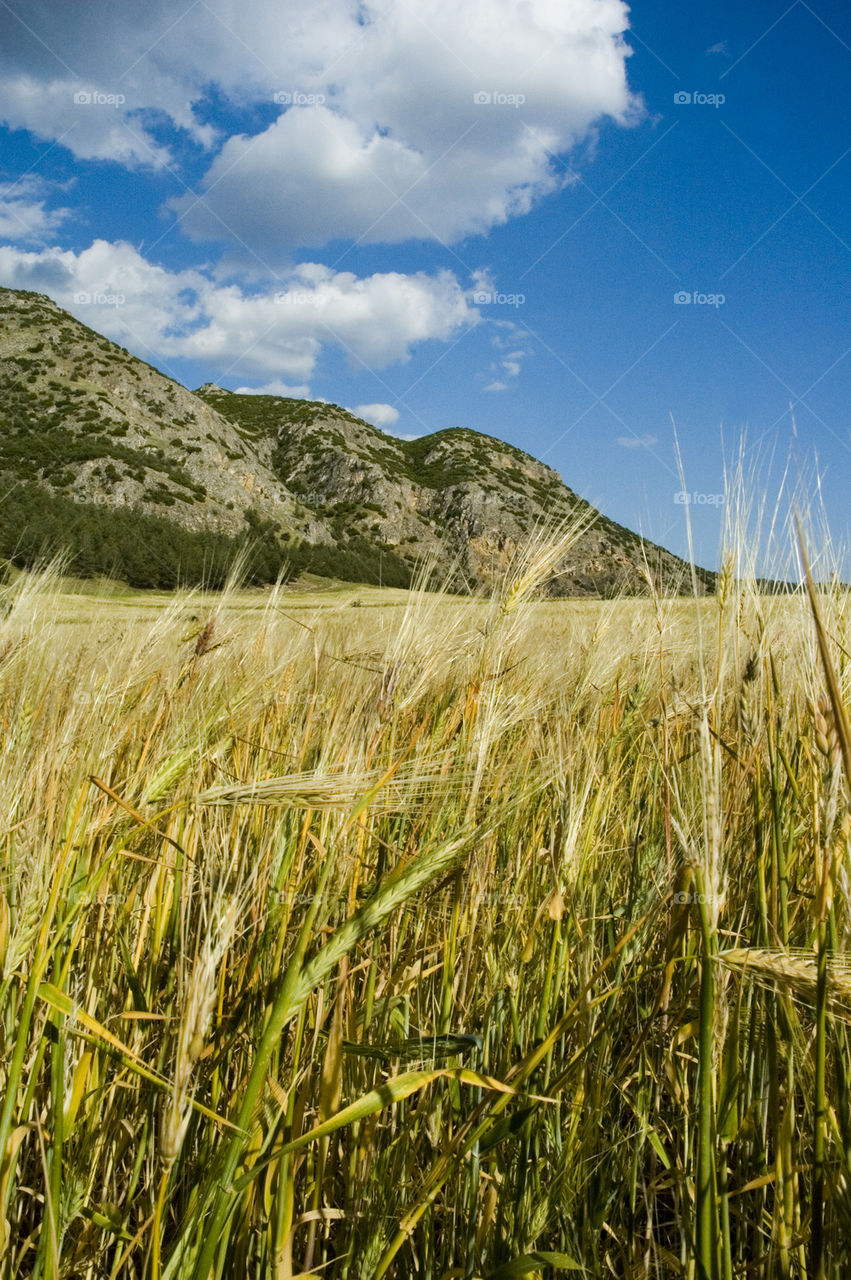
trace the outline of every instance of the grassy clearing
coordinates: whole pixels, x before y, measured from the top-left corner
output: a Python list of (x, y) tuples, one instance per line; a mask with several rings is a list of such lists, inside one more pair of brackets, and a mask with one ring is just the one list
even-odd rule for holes
[(532, 604), (537, 568), (525, 564), (494, 602), (360, 590), (173, 596), (78, 593), (47, 573), (7, 586), (0, 635), (0, 877), (0, 1257), (0, 1276), (185, 1278), (318, 1275), (333, 1277), (687, 1276), (846, 1276), (851, 1268), (851, 1156), (848, 781), (844, 774), (842, 706), (849, 684), (849, 599), (840, 589), (820, 593), (833, 696), (806, 597), (765, 597), (724, 574), (717, 599)]

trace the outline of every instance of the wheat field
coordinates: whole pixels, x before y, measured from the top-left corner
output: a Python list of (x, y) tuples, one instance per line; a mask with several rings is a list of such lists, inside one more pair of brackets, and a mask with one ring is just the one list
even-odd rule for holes
[(851, 1272), (851, 882), (849, 878), (849, 601), (840, 586), (769, 596), (726, 564), (715, 597), (543, 602), (534, 596), (553, 559), (540, 545), (517, 563), (492, 601), (378, 590), (113, 596), (71, 591), (54, 567), (4, 586), (0, 630), (0, 963), (0, 1276), (49, 1278), (410, 1277), (841, 1277)]

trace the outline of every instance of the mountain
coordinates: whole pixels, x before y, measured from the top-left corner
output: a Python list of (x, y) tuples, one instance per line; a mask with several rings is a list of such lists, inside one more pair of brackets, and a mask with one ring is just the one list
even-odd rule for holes
[[(334, 404), (269, 396), (238, 395), (208, 383), (193, 393), (86, 326), (45, 296), (0, 288), (0, 555), (29, 564), (51, 547), (67, 545), (77, 573), (114, 572), (139, 585), (167, 586), (191, 576), (220, 581), (235, 549), (248, 535), (255, 549), (251, 569), (256, 581), (272, 579), (284, 564), (340, 577), (402, 585), (425, 555), (457, 590), (487, 588), (501, 573), (516, 548), (542, 523), (584, 513), (595, 522), (573, 547), (550, 586), (552, 594), (604, 595), (647, 592), (645, 560), (660, 587), (671, 588), (689, 581), (683, 561), (600, 515), (566, 486), (556, 472), (512, 445), (459, 427), (408, 441), (390, 436)], [(701, 583), (709, 589), (713, 575), (701, 573)]]

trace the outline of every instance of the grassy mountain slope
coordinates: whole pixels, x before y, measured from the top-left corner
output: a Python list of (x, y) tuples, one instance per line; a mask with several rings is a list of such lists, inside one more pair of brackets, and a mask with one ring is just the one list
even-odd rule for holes
[(0, 467), (5, 475), (36, 480), (49, 490), (81, 502), (146, 509), (152, 515), (168, 515), (183, 527), (238, 532), (249, 507), (296, 527), (301, 519), (304, 533), (311, 534), (310, 517), (245, 445), (233, 426), (186, 389), (84, 325), (42, 295), (0, 290), (3, 323), (0, 332)]
[[(237, 545), (249, 535), (255, 546), (254, 579), (269, 580), (288, 561), (292, 567), (358, 580), (404, 585), (425, 556), (457, 590), (486, 588), (501, 575), (517, 547), (542, 523), (579, 514), (596, 515), (550, 468), (503, 441), (458, 427), (407, 442), (388, 435), (335, 405), (277, 397), (237, 395), (210, 384), (191, 392), (76, 320), (45, 296), (3, 289), (0, 294), (0, 553), (30, 564), (44, 548), (68, 543), (77, 573), (115, 572), (138, 585), (167, 586), (180, 579), (219, 581)], [(673, 587), (687, 579), (682, 561), (601, 516), (577, 543), (550, 584), (552, 594), (606, 594), (647, 591), (645, 558), (660, 586)]]
[[(542, 523), (583, 514), (594, 519), (594, 527), (581, 537), (550, 584), (551, 594), (607, 594), (647, 591), (645, 560), (660, 585), (668, 587), (687, 578), (684, 562), (663, 549), (641, 541), (634, 533), (598, 514), (563, 483), (558, 473), (512, 445), (470, 430), (455, 427), (409, 441), (391, 437), (336, 405), (275, 397), (238, 395), (208, 383), (196, 394), (231, 422), (286, 487), (340, 538), (347, 531), (391, 549), (407, 560), (430, 554), (446, 567), (453, 566), (456, 585), (469, 588), (488, 586), (502, 574), (514, 551)], [(711, 575), (701, 574), (702, 583), (709, 586)]]

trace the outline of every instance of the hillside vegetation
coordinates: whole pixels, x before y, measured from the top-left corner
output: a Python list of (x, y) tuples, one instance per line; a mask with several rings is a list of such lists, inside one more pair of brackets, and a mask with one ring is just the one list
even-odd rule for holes
[[(76, 574), (107, 573), (134, 586), (219, 585), (235, 555), (250, 545), (251, 574), (256, 582), (273, 582), (280, 574), (319, 573), (348, 580), (406, 586), (426, 560), (457, 591), (491, 590), (523, 543), (545, 524), (584, 521), (587, 528), (541, 587), (549, 595), (610, 595), (680, 587), (691, 578), (682, 561), (601, 516), (563, 484), (557, 473), (509, 444), (469, 430), (449, 429), (411, 441), (397, 440), (335, 405), (269, 396), (237, 395), (208, 383), (194, 394), (81, 323), (43, 295), (1, 289), (0, 302), (0, 489), (8, 509), (0, 514), (0, 555), (25, 568), (62, 549)], [(713, 575), (700, 571), (700, 582), (711, 590)]]

